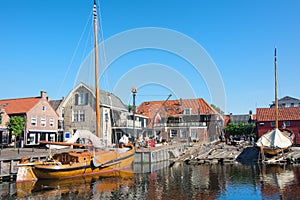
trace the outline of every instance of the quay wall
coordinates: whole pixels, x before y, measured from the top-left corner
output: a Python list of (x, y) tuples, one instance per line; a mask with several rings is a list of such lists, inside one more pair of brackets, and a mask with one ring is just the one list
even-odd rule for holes
[(163, 161), (167, 161), (171, 159), (178, 158), (186, 149), (187, 148), (187, 144), (185, 143), (177, 143), (179, 144), (174, 144), (165, 146), (157, 147), (153, 147), (137, 149), (135, 153), (134, 163), (154, 163)]

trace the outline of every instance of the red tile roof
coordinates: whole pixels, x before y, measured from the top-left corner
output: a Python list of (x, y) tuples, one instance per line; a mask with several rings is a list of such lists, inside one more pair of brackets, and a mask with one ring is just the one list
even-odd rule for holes
[(28, 98), (10, 99), (0, 100), (0, 104), (7, 114), (16, 114), (25, 113), (27, 112), (40, 101), (41, 98), (39, 97), (32, 97)]
[[(279, 121), (292, 120), (300, 120), (300, 107), (290, 107), (286, 108), (279, 108), (278, 111), (278, 119)], [(275, 121), (275, 108), (257, 108), (256, 113), (256, 117), (258, 122), (263, 121)]]
[(198, 108), (200, 108), (200, 114), (204, 114), (208, 113), (213, 114), (217, 113), (204, 99), (200, 98), (196, 99), (192, 99), (172, 100), (168, 100), (164, 105), (162, 109), (161, 106), (163, 105), (164, 101), (159, 101), (143, 102), (137, 109), (137, 114), (139, 114), (147, 116), (150, 118), (154, 116), (158, 109), (161, 109), (159, 113), (165, 113), (168, 115), (179, 115), (183, 114), (183, 110), (186, 108), (191, 108), (191, 114), (193, 115), (197, 115), (198, 113)]

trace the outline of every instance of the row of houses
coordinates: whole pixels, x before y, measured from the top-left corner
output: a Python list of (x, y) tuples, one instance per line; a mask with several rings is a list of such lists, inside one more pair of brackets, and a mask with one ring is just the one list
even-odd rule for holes
[[(17, 116), (23, 117), (26, 121), (25, 129), (23, 133), (21, 133), (19, 138), (22, 146), (35, 146), (40, 144), (40, 141), (67, 141), (78, 130), (89, 130), (93, 133), (96, 132), (95, 103), (95, 94), (91, 87), (81, 83), (69, 93), (67, 97), (60, 100), (50, 100), (46, 92), (42, 91), (39, 97), (20, 98), (0, 100), (1, 117), (2, 119), (0, 125), (0, 138), (2, 144), (9, 144), (15, 140), (6, 128), (6, 123), (9, 121), (10, 117)], [(116, 138), (121, 136), (123, 129), (132, 129), (132, 122), (127, 119), (128, 112), (126, 106), (122, 103), (120, 99), (111, 93), (103, 91), (100, 91), (100, 102), (102, 120), (101, 121), (101, 131), (103, 135), (102, 140), (108, 144), (115, 142)], [(138, 122), (136, 127), (140, 129), (142, 128)], [(113, 115), (115, 119), (111, 119)]]
[[(123, 133), (129, 133), (134, 139), (141, 135), (156, 138), (160, 138), (167, 141), (174, 139), (187, 139), (208, 142), (218, 139), (223, 127), (223, 118), (203, 99), (190, 99), (170, 100), (166, 102), (161, 101), (145, 102), (138, 107), (134, 113), (128, 111), (128, 109), (118, 97), (111, 93), (100, 90), (100, 105), (101, 127), (102, 139), (105, 144), (110, 145), (116, 144)], [(95, 100), (95, 92), (92, 88), (83, 83), (79, 83), (66, 97), (59, 100), (50, 100), (46, 92), (41, 91), (40, 96), (34, 97), (10, 99), (0, 100), (0, 143), (5, 145), (10, 144), (15, 141), (20, 141), (20, 146), (34, 146), (39, 145), (41, 141), (67, 141), (78, 130), (89, 130), (93, 133), (96, 133)], [(25, 130), (20, 134), (18, 138), (12, 138), (13, 134), (7, 130), (6, 124), (12, 116), (22, 116), (26, 121)]]
[[(272, 102), (269, 108), (256, 108), (256, 114), (252, 114), (250, 111), (249, 114), (239, 115), (228, 115), (224, 116), (225, 122), (225, 127), (229, 123), (239, 124), (240, 123), (252, 123), (256, 124), (256, 133), (257, 139), (267, 132), (275, 128), (275, 109), (274, 102)], [(285, 128), (290, 130), (295, 134), (294, 140), (294, 144), (300, 144), (300, 100), (289, 96), (286, 96), (278, 100), (279, 104), (278, 113), (278, 124), (279, 128)]]
[[(129, 112), (128, 109), (120, 99), (112, 93), (100, 90), (100, 105), (101, 127), (102, 139), (105, 144), (112, 145), (117, 143), (122, 134), (128, 133), (135, 139), (141, 135), (167, 141), (176, 139), (186, 141), (196, 141), (207, 143), (218, 140), (223, 134), (224, 127), (229, 123), (256, 123), (257, 138), (275, 126), (275, 110), (271, 103), (269, 108), (257, 108), (255, 115), (251, 113), (244, 115), (222, 115), (218, 112), (202, 98), (143, 102), (134, 112)], [(95, 94), (92, 88), (83, 83), (79, 83), (66, 97), (59, 100), (51, 100), (43, 90), (38, 97), (21, 98), (0, 100), (0, 143), (5, 145), (10, 144), (15, 141), (20, 141), (20, 146), (34, 146), (39, 145), (41, 141), (68, 141), (77, 130), (89, 130), (93, 133), (96, 133), (95, 103)], [(281, 105), (279, 109), (279, 126), (288, 128), (295, 133), (295, 143), (300, 145), (300, 100), (289, 97), (285, 97), (279, 100)], [(26, 121), (25, 130), (20, 134), (19, 138), (13, 138), (11, 133), (6, 129), (6, 124), (12, 116), (22, 116)]]

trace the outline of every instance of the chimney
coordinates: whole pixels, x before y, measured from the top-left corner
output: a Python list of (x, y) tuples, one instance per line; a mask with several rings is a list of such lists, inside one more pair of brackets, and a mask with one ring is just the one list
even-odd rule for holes
[(41, 98), (43, 99), (47, 99), (46, 95), (48, 94), (44, 91), (39, 92), (41, 93)]

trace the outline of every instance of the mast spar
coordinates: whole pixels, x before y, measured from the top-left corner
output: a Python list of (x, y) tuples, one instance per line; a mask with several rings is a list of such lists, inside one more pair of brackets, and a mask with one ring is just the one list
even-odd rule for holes
[(275, 46), (274, 56), (274, 60), (275, 76), (275, 128), (278, 129), (278, 80), (277, 65), (276, 51), (276, 47)]
[(96, 109), (96, 134), (100, 139), (101, 137), (101, 131), (100, 126), (101, 122), (100, 115), (100, 97), (99, 90), (98, 65), (98, 41), (97, 32), (98, 34), (97, 27), (98, 23), (97, 16), (97, 9), (96, 0), (94, 0), (93, 14), (94, 32), (94, 44), (95, 62), (95, 85), (96, 103), (95, 101)]

